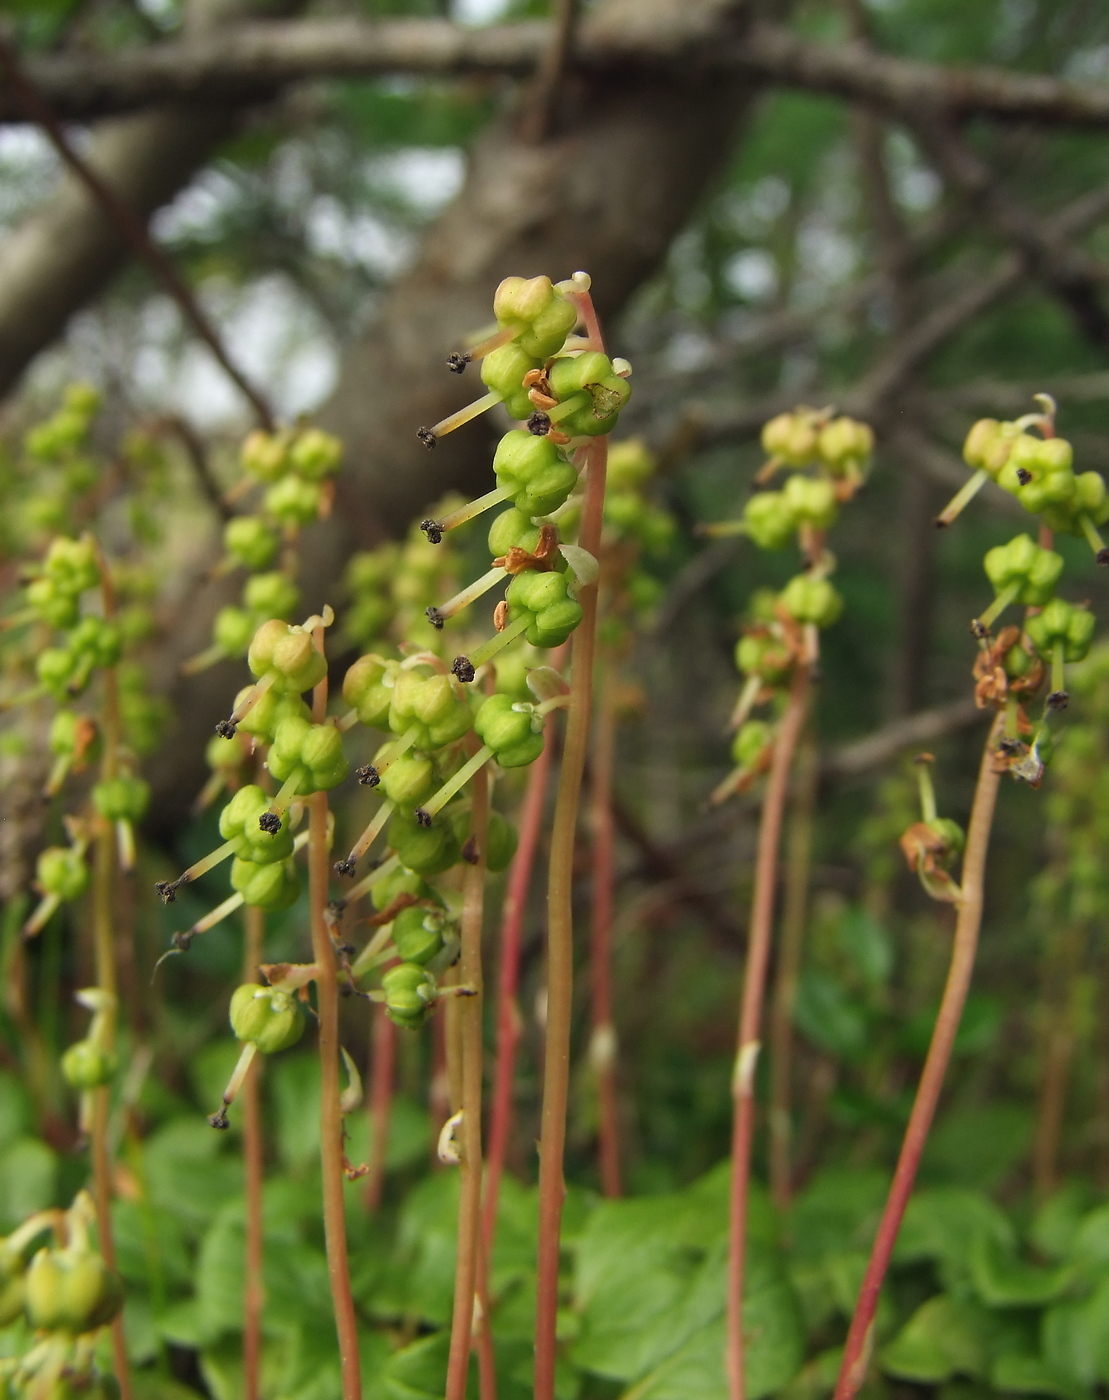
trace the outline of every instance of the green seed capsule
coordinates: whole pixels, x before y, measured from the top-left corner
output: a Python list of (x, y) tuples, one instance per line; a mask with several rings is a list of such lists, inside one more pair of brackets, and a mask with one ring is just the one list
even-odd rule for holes
[(43, 1248), (37, 1252), (27, 1270), (25, 1308), (30, 1325), (36, 1329), (82, 1334), (103, 1326), (118, 1314), (123, 1304), (123, 1286), (118, 1274), (108, 1268), (101, 1257), (90, 1250), (52, 1250)]
[(63, 1075), (69, 1085), (80, 1091), (88, 1091), (110, 1083), (118, 1069), (118, 1058), (115, 1053), (100, 1046), (88, 1039), (77, 1042), (67, 1048), (62, 1057), (61, 1066)]
[(782, 605), (789, 614), (799, 622), (814, 624), (821, 628), (829, 626), (837, 620), (843, 609), (843, 599), (827, 579), (814, 579), (800, 574), (788, 583), (781, 596)]
[(422, 826), (411, 811), (398, 810), (391, 819), (387, 831), (387, 840), (407, 870), (423, 877), (430, 877), (441, 873), (456, 864), (460, 855), (460, 846), (448, 821), (437, 820), (429, 827)]
[(345, 702), (356, 710), (360, 722), (370, 727), (381, 729), (387, 728), (394, 684), (398, 669), (396, 662), (387, 662), (377, 655), (369, 654), (358, 659), (348, 670), (344, 679), (342, 692)]
[(510, 695), (494, 694), (483, 701), (474, 719), (474, 729), (483, 742), (492, 749), (499, 765), (505, 768), (524, 766), (534, 761), (542, 751), (544, 744), (543, 721), (529, 706), (516, 708), (518, 704)]
[(48, 576), (34, 580), (26, 588), (27, 605), (34, 610), (38, 617), (52, 627), (63, 630), (76, 626), (79, 616), (79, 599), (77, 594), (62, 590), (56, 581)]
[(299, 999), (290, 993), (254, 983), (238, 986), (231, 999), (229, 1017), (233, 1031), (241, 1042), (254, 1044), (262, 1054), (271, 1054), (289, 1048), (297, 1043), (303, 1034), (305, 1019)]
[(228, 556), (237, 564), (256, 572), (268, 569), (276, 558), (280, 547), (280, 540), (277, 534), (261, 516), (243, 516), (230, 519), (224, 528), (223, 543)]
[(608, 489), (620, 492), (640, 489), (655, 472), (657, 465), (654, 457), (641, 438), (633, 438), (609, 445), (606, 481)]
[(820, 459), (829, 469), (838, 474), (852, 468), (859, 471), (866, 465), (873, 451), (873, 433), (869, 425), (842, 415), (824, 426), (819, 432), (817, 450)]
[(232, 889), (243, 895), (245, 904), (273, 912), (289, 907), (296, 902), (300, 892), (300, 880), (292, 860), (261, 864), (237, 857), (232, 861), (231, 878)]
[(526, 571), (514, 576), (506, 592), (506, 600), (509, 606), (509, 621), (514, 622), (526, 613), (531, 615), (531, 621), (524, 633), (527, 642), (534, 646), (548, 649), (562, 644), (581, 621), (582, 612), (580, 604), (570, 596), (568, 577), (563, 573)]
[(121, 775), (116, 778), (105, 780), (94, 785), (92, 792), (93, 804), (100, 815), (107, 820), (138, 822), (145, 813), (150, 797), (150, 786), (139, 777), (132, 775)]
[(748, 499), (744, 507), (743, 522), (747, 532), (754, 543), (760, 548), (770, 550), (780, 549), (792, 542), (800, 522), (783, 492), (759, 492)]
[(412, 810), (421, 805), (435, 792), (437, 784), (434, 766), (429, 758), (411, 754), (405, 754), (389, 765), (381, 778), (381, 792), (400, 809)]
[(488, 534), (488, 545), (491, 556), (497, 558), (508, 554), (510, 549), (518, 547), (532, 554), (539, 545), (540, 531), (529, 516), (514, 506), (495, 517)]
[(243, 657), (247, 653), (255, 628), (255, 621), (251, 614), (244, 609), (233, 605), (226, 605), (218, 611), (213, 621), (213, 641), (228, 657)]
[(768, 455), (788, 464), (798, 467), (808, 465), (816, 455), (819, 441), (817, 421), (811, 412), (800, 411), (780, 413), (764, 425), (761, 435), (761, 445)]
[(307, 480), (297, 475), (291, 474), (283, 477), (266, 491), (263, 502), (265, 510), (284, 526), (293, 528), (310, 524), (318, 518), (323, 497), (319, 483)]
[(75, 900), (85, 892), (89, 881), (89, 872), (83, 856), (75, 848), (53, 847), (45, 850), (39, 855), (36, 866), (36, 877), (39, 885), (45, 894), (54, 896), (65, 901)]
[(300, 590), (288, 576), (278, 571), (258, 574), (248, 580), (244, 586), (243, 601), (245, 606), (255, 618), (288, 618), (296, 612), (300, 603)]
[(250, 784), (240, 788), (222, 810), (219, 822), (219, 831), (224, 840), (232, 842), (235, 855), (260, 865), (287, 860), (293, 853), (294, 842), (287, 818), (282, 817), (279, 829), (272, 834), (260, 826), (260, 818), (270, 810), (272, 800), (258, 785)]
[(398, 913), (393, 923), (392, 938), (401, 959), (405, 962), (426, 965), (439, 955), (444, 947), (444, 929), (446, 922), (446, 913), (441, 909), (412, 906)]
[(758, 768), (772, 745), (774, 736), (772, 727), (762, 720), (747, 720), (735, 734), (732, 745), (732, 756), (735, 763), (742, 768), (753, 770)]
[(787, 481), (782, 493), (785, 504), (797, 520), (807, 523), (816, 529), (827, 529), (833, 524), (838, 513), (834, 484), (825, 477), (812, 478), (801, 475), (792, 475)]
[(516, 342), (498, 348), (486, 356), (481, 363), (480, 369), (482, 382), (490, 389), (502, 395), (504, 406), (511, 417), (525, 421), (534, 411), (534, 406), (528, 396), (528, 390), (523, 383), (524, 377), (528, 372), (541, 366), (542, 361), (527, 354)]
[(341, 465), (343, 449), (340, 439), (316, 427), (303, 429), (294, 439), (289, 452), (289, 464), (294, 472), (312, 482), (319, 482), (336, 473)]
[(382, 981), (382, 990), (385, 995), (386, 1014), (398, 1025), (408, 1029), (417, 1029), (425, 1023), (430, 1012), (436, 989), (435, 981), (420, 964), (406, 962), (393, 967), (384, 974)]
[(244, 441), (240, 450), (240, 463), (245, 473), (263, 482), (276, 482), (289, 468), (290, 435), (286, 432), (269, 433), (259, 429), (250, 433)]
[(572, 437), (606, 434), (612, 430), (622, 409), (631, 397), (631, 386), (627, 380), (615, 374), (609, 357), (601, 353), (588, 351), (576, 356), (556, 359), (549, 369), (549, 379), (553, 393), (562, 404), (583, 393), (587, 401), (584, 405), (558, 420), (558, 428)]
[(518, 332), (515, 343), (527, 354), (542, 362), (558, 352), (576, 324), (578, 314), (575, 306), (564, 298), (546, 276), (532, 278), (508, 277), (500, 283), (494, 295), (494, 313), (500, 327)]
[(556, 446), (548, 438), (535, 436), (523, 430), (513, 429), (502, 438), (495, 453), (493, 466), (498, 486), (505, 490), (516, 507), (527, 517), (547, 515), (563, 504), (577, 483), (577, 472), (572, 463), (561, 456)]

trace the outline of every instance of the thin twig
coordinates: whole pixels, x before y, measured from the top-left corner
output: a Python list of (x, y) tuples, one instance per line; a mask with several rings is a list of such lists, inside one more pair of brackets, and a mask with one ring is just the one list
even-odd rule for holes
[(385, 1181), (388, 1143), (394, 1087), (397, 1028), (387, 1015), (383, 1006), (372, 1007), (372, 1058), (370, 1078), (370, 1102), (368, 1110), (371, 1135), (369, 1170), (365, 1182), (363, 1199), (367, 1212), (374, 1214), (380, 1207)]
[(550, 136), (554, 120), (555, 108), (563, 75), (571, 57), (581, 0), (558, 0), (558, 7), (549, 42), (540, 59), (533, 88), (520, 125), (521, 138), (528, 144), (539, 144)]
[(0, 31), (0, 65), (10, 87), (29, 118), (41, 127), (63, 161), (84, 185), (121, 237), (161, 282), (197, 335), (208, 347), (221, 367), (251, 405), (260, 424), (267, 429), (273, 428), (274, 417), (268, 402), (231, 360), (217, 333), (172, 261), (154, 241), (142, 221), (125, 201), (75, 149), (51, 107), (26, 76), (14, 47), (5, 34)]
[(167, 414), (156, 420), (155, 427), (173, 434), (181, 443), (203, 493), (211, 506), (224, 521), (231, 519), (234, 513), (212, 471), (205, 445), (193, 426), (181, 416), (176, 414)]
[(592, 792), (591, 812), (593, 869), (591, 946), (590, 955), (592, 1034), (589, 1051), (597, 1088), (600, 1173), (603, 1194), (611, 1199), (621, 1195), (618, 1109), (615, 1072), (617, 1039), (613, 1022), (611, 965), (614, 883), (614, 827), (612, 797), (616, 718), (611, 658), (600, 670), (592, 763), (590, 773)]

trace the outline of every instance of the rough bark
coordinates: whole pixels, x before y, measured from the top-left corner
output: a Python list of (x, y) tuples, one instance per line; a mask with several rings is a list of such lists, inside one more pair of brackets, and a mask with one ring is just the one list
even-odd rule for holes
[[(337, 389), (318, 420), (345, 440), (347, 453), (333, 520), (306, 533), (303, 551), (303, 582), (308, 606), (336, 600), (338, 573), (352, 549), (403, 529), (448, 488), (476, 492), (489, 488), (493, 423), (470, 425), (428, 452), (414, 434), (483, 391), (476, 370), (457, 378), (444, 363), (466, 334), (489, 323), (492, 291), (508, 273), (566, 276), (580, 267), (592, 273), (601, 316), (612, 317), (656, 267), (730, 149), (739, 118), (751, 101), (752, 87), (729, 80), (679, 79), (629, 73), (566, 81), (554, 136), (539, 145), (520, 140), (512, 111), (484, 132), (473, 152), (463, 190), (426, 234), (415, 265), (387, 293), (375, 322), (345, 356)], [(235, 670), (228, 666), (174, 685), (174, 704), (180, 720), (175, 745), (165, 751), (155, 774), (157, 827), (170, 834), (194, 785), (198, 754), (233, 692)], [(609, 0), (594, 23), (625, 34), (667, 26), (680, 12), (685, 31), (705, 37), (730, 30), (738, 7), (723, 0)], [(204, 587), (181, 621), (161, 670), (169, 678), (181, 659), (205, 646), (212, 613), (225, 597), (226, 585)]]
[[(128, 247), (120, 232), (74, 176), (65, 175), (54, 195), (20, 224), (0, 247), (0, 396), (11, 389), (33, 358), (62, 332), (72, 316), (101, 292), (127, 259)], [(211, 157), (218, 144), (234, 129), (235, 107), (206, 105), (165, 107), (99, 124), (88, 150), (88, 161), (143, 220), (171, 199)], [(200, 42), (210, 29), (246, 13), (288, 13), (293, 6), (283, 0), (261, 5), (257, 0), (195, 0), (189, 11), (188, 33)]]
[[(240, 103), (268, 96), (283, 84), (318, 77), (401, 73), (419, 76), (497, 75), (522, 76), (532, 72), (549, 39), (546, 23), (524, 22), (471, 30), (437, 19), (370, 21), (345, 18), (312, 20), (290, 25), (240, 25), (225, 39), (179, 41), (105, 54), (55, 54), (37, 58), (30, 72), (63, 115), (82, 121), (172, 99), (202, 103)], [(671, 74), (694, 65), (706, 73), (730, 74), (861, 101), (913, 119), (928, 115), (956, 118), (974, 116), (1085, 127), (1109, 125), (1109, 92), (1097, 85), (982, 66), (944, 66), (875, 52), (862, 43), (829, 44), (810, 41), (778, 24), (760, 22), (746, 36), (700, 47), (695, 5), (689, 13), (677, 8), (663, 22), (618, 29), (584, 23), (575, 47), (574, 67), (592, 73), (634, 66)], [(0, 93), (0, 120), (20, 119), (10, 100)]]

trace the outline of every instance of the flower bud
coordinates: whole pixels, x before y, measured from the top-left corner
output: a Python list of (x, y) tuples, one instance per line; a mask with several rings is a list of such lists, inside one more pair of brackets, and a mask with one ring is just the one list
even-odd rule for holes
[(236, 563), (252, 571), (257, 572), (269, 568), (277, 556), (280, 546), (279, 537), (261, 516), (241, 516), (229, 520), (224, 528), (223, 543), (228, 556)]
[(499, 486), (506, 491), (518, 510), (528, 517), (548, 515), (564, 503), (577, 482), (577, 472), (573, 465), (560, 455), (557, 447), (547, 438), (534, 436), (524, 430), (513, 429), (503, 436), (494, 455), (493, 469)]
[(253, 983), (238, 986), (231, 999), (229, 1017), (234, 1034), (241, 1042), (254, 1044), (262, 1054), (272, 1054), (291, 1047), (300, 1040), (304, 1029), (304, 1015), (298, 998), (284, 991)]
[(111, 1082), (118, 1069), (118, 1058), (115, 1052), (98, 1045), (90, 1039), (84, 1039), (69, 1046), (62, 1056), (61, 1067), (64, 1078), (71, 1087), (83, 1092), (100, 1087)]
[(248, 651), (248, 665), (254, 677), (261, 677), (273, 668), (273, 657), (275, 648), (278, 642), (289, 634), (289, 625), (280, 619), (271, 619), (262, 624), (255, 632)]
[(243, 598), (244, 605), (257, 618), (287, 618), (295, 612), (300, 602), (300, 590), (287, 575), (278, 571), (257, 574), (248, 579), (244, 587)]
[(336, 473), (341, 465), (343, 450), (341, 440), (317, 427), (303, 429), (294, 439), (289, 452), (289, 465), (298, 475), (312, 482), (319, 482)]
[(95, 547), (90, 539), (73, 540), (60, 536), (52, 542), (43, 564), (45, 574), (63, 591), (76, 595), (99, 586), (100, 576)]
[(382, 990), (385, 995), (386, 1014), (395, 1024), (408, 1029), (417, 1029), (424, 1024), (430, 1012), (436, 989), (434, 980), (419, 963), (404, 962), (388, 970), (382, 978)]
[(36, 879), (43, 892), (64, 901), (74, 900), (84, 893), (89, 883), (89, 872), (83, 855), (73, 847), (53, 847), (45, 849), (39, 856), (36, 865)]
[(964, 443), (963, 458), (973, 470), (984, 470), (995, 480), (1006, 464), (1016, 436), (1016, 431), (992, 418), (986, 418), (975, 423), (970, 430)]
[(327, 671), (325, 657), (314, 647), (311, 635), (307, 633), (287, 631), (276, 643), (273, 650), (272, 666), (285, 681), (285, 688), (292, 693), (300, 694), (313, 688), (325, 678)]

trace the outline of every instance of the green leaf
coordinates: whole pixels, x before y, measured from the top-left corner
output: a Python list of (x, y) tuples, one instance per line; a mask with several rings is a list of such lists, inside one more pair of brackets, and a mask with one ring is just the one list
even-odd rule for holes
[(965, 1285), (970, 1275), (972, 1246), (979, 1237), (993, 1241), (1005, 1249), (1015, 1249), (1015, 1236), (1012, 1225), (1002, 1211), (983, 1194), (958, 1187), (939, 1187), (917, 1193), (910, 1200), (894, 1251), (894, 1261), (905, 1263), (929, 1259), (938, 1265), (940, 1278), (946, 1288), (955, 1289)]
[(989, 1349), (988, 1316), (984, 1317), (982, 1310), (942, 1294), (930, 1299), (920, 1306), (897, 1335), (880, 1353), (880, 1363), (883, 1370), (896, 1378), (924, 1384), (938, 1384), (956, 1375), (983, 1377), (988, 1373)]
[(844, 952), (864, 982), (872, 989), (878, 989), (888, 981), (893, 969), (893, 943), (889, 931), (861, 906), (851, 906), (844, 911), (837, 930), (840, 943)]
[(1071, 1261), (1082, 1271), (1095, 1276), (1109, 1267), (1109, 1203), (1095, 1209), (1082, 1219), (1074, 1235), (1068, 1254)]
[(794, 1010), (794, 1020), (801, 1033), (816, 1046), (835, 1056), (847, 1059), (856, 1059), (866, 1046), (870, 1021), (867, 1009), (853, 999), (842, 983), (828, 973), (811, 968), (803, 972), (799, 980)]
[(1013, 1104), (985, 1104), (948, 1114), (930, 1135), (921, 1168), (932, 1180), (940, 1179), (955, 1184), (988, 1190), (1003, 1180), (1026, 1156), (1031, 1136), (1032, 1120), (1029, 1110)]
[(1042, 1346), (1045, 1361), (1061, 1373), (1086, 1386), (1109, 1379), (1109, 1279), (1105, 1279), (1091, 1295), (1080, 1299), (1064, 1299), (1048, 1309), (1043, 1319)]
[(831, 1168), (818, 1173), (795, 1200), (791, 1216), (792, 1256), (801, 1259), (816, 1259), (850, 1251), (853, 1247), (868, 1251), (889, 1187), (888, 1173), (872, 1170), (854, 1171), (843, 1168)]
[(32, 1118), (26, 1087), (8, 1072), (0, 1072), (0, 1151), (5, 1150), (31, 1126)]
[(319, 1141), (320, 1070), (317, 1057), (306, 1052), (275, 1057), (267, 1067), (276, 1115), (276, 1139), (279, 1156), (284, 1165), (293, 1172), (301, 1171), (319, 1158)]
[(1032, 1307), (1041, 1306), (1058, 1298), (1070, 1280), (1071, 1271), (1065, 1267), (1046, 1269), (1027, 1264), (1016, 1257), (1014, 1252), (984, 1230), (974, 1237), (970, 1254), (970, 1272), (975, 1289), (983, 1302), (992, 1307)]
[(1084, 1387), (1061, 1375), (1038, 1357), (1013, 1353), (999, 1356), (991, 1369), (990, 1380), (996, 1389), (1017, 1394), (1032, 1394), (1056, 1397), (1060, 1400), (1087, 1400), (1089, 1393)]
[(242, 1164), (234, 1155), (221, 1153), (223, 1135), (214, 1131), (199, 1114), (195, 1118), (187, 1117), (173, 1120), (151, 1135), (144, 1144), (145, 1175), (151, 1206), (175, 1216), (190, 1235), (196, 1236), (227, 1201), (240, 1193), (242, 1188)]
[(1038, 1252), (1049, 1259), (1061, 1260), (1069, 1255), (1074, 1247), (1084, 1215), (1091, 1203), (1092, 1193), (1088, 1183), (1073, 1181), (1067, 1183), (1039, 1206), (1034, 1216), (1029, 1232), (1029, 1241)]
[[(382, 1371), (382, 1393), (390, 1400), (441, 1400), (444, 1393), (450, 1342), (449, 1332), (443, 1331), (421, 1339), (393, 1353), (386, 1362)], [(471, 1364), (467, 1387), (467, 1396), (473, 1400), (477, 1393), (475, 1381), (475, 1366)]]
[(57, 1174), (57, 1156), (44, 1142), (24, 1136), (13, 1141), (0, 1156), (0, 1226), (12, 1227), (34, 1212), (53, 1204)]

